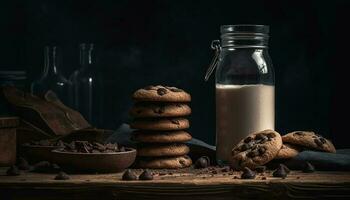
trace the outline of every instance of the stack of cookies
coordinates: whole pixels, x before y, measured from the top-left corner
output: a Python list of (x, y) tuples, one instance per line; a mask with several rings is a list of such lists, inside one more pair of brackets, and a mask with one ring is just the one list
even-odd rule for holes
[(159, 86), (148, 86), (138, 90), (132, 95), (135, 102), (134, 106), (130, 109), (130, 115), (135, 119), (130, 124), (131, 128), (136, 129), (133, 134), (133, 138), (138, 144), (137, 153), (138, 151), (138, 166), (142, 168), (166, 168), (170, 169), (175, 168), (182, 168), (190, 166), (192, 163), (191, 159), (186, 155), (189, 153), (189, 147), (183, 143), (192, 139), (191, 135), (184, 130), (189, 128), (189, 121), (185, 117), (191, 114), (191, 108), (187, 105), (191, 100), (191, 96), (184, 91), (175, 87)]

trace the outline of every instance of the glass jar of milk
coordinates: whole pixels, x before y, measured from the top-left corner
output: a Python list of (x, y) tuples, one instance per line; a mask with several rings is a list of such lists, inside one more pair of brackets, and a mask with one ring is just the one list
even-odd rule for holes
[(228, 164), (232, 149), (238, 142), (251, 133), (267, 129), (274, 129), (275, 124), (275, 99), (274, 76), (274, 71), (268, 50), (269, 27), (264, 25), (223, 25), (221, 28), (221, 41), (213, 41), (212, 48), (216, 50), (216, 55), (207, 73), (206, 79), (208, 79), (211, 73), (216, 67), (216, 151), (217, 162), (220, 164)]

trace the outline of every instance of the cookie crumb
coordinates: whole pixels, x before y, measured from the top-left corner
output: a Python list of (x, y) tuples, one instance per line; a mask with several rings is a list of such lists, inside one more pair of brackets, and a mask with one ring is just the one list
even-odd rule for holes
[(59, 172), (55, 177), (54, 180), (67, 180), (71, 178), (64, 172), (63, 171)]

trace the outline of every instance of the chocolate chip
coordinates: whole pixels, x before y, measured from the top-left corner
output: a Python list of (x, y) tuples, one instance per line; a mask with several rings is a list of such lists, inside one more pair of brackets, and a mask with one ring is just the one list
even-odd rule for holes
[(276, 177), (286, 178), (288, 173), (286, 171), (284, 167), (280, 164), (278, 168), (273, 172), (273, 176)]
[(262, 136), (259, 143), (261, 143), (261, 144), (266, 142), (266, 140), (267, 142), (269, 138), (266, 136)]
[(93, 152), (96, 152), (96, 150), (101, 151), (107, 150), (105, 149), (108, 148), (104, 145), (100, 143), (96, 142), (93, 143), (93, 148), (94, 148)]
[(265, 180), (267, 179), (267, 178), (265, 176), (260, 179)]
[(167, 93), (167, 89), (163, 88), (159, 88), (158, 90), (157, 88), (157, 94), (161, 96), (165, 95)]
[(238, 179), (239, 177), (238, 176), (234, 176), (233, 179)]
[(65, 143), (65, 147), (62, 149), (59, 150), (65, 152), (69, 152), (90, 153), (108, 153), (121, 152), (126, 151), (124, 147), (119, 147), (117, 143), (111, 143), (103, 144), (96, 142), (91, 143), (88, 141), (74, 141), (70, 143), (69, 144)]
[(62, 140), (58, 140), (55, 145), (55, 146), (60, 147), (64, 147), (65, 146), (63, 141)]
[(265, 147), (262, 147), (258, 148), (259, 155), (261, 155), (265, 153), (266, 152), (266, 148)]
[(282, 166), (288, 174), (290, 173), (290, 169), (285, 165), (284, 164), (280, 164), (280, 166)]
[(315, 170), (315, 168), (311, 163), (307, 162), (304, 164), (304, 167), (302, 171), (305, 173), (313, 173)]
[(65, 150), (69, 151), (74, 152), (75, 149), (76, 151), (75, 146), (75, 142), (73, 141), (70, 143), (66, 143), (65, 146)]
[(153, 180), (153, 174), (147, 170), (144, 170), (143, 173), (141, 173), (140, 177), (139, 175), (139, 180)]
[(105, 145), (107, 147), (105, 148), (113, 151), (118, 151), (118, 144), (116, 143), (109, 143)]
[(19, 157), (17, 161), (17, 165), (20, 170), (29, 170), (31, 167), (27, 161), (27, 159), (26, 161), (23, 157)]
[(266, 166), (257, 166), (256, 168), (255, 166), (255, 171), (259, 173), (261, 173), (265, 172), (266, 168)]
[(75, 147), (78, 152), (81, 153), (90, 153), (90, 150), (92, 150), (89, 145), (88, 142), (89, 141), (76, 141), (75, 143)]
[(255, 150), (253, 150), (247, 153), (248, 158), (249, 157), (253, 158), (259, 155), (259, 151)]
[(203, 156), (199, 158), (198, 158), (195, 163), (194, 167), (197, 169), (201, 168), (205, 168), (209, 166), (210, 166), (210, 160), (208, 156)]
[(245, 143), (242, 145), (241, 144), (240, 151), (245, 151), (249, 149), (250, 147), (250, 145), (249, 145)]
[(228, 175), (233, 175), (233, 172), (229, 172)]
[(69, 174), (64, 173), (66, 172), (60, 171), (55, 177), (54, 179), (57, 180), (67, 180), (71, 178), (67, 175)]
[(256, 173), (248, 168), (249, 167), (245, 167), (241, 176), (241, 179), (254, 179), (256, 175)]
[(16, 176), (20, 175), (20, 172), (18, 168), (16, 168), (18, 167), (14, 165), (10, 167), (6, 172), (7, 175), (10, 176)]
[(58, 165), (54, 163), (52, 163), (51, 166), (52, 171), (55, 172), (59, 172), (61, 169), (62, 168)]
[(248, 137), (244, 139), (244, 143), (248, 143), (252, 141), (253, 139), (253, 138), (249, 136), (250, 137)]
[(265, 135), (270, 139), (274, 138), (275, 136), (276, 135), (272, 133), (269, 133)]
[(40, 146), (52, 146), (51, 142), (48, 140), (40, 140), (39, 143)]
[(179, 163), (183, 166), (187, 165), (186, 164), (186, 161), (184, 160), (179, 160)]
[(324, 146), (323, 145), (323, 143), (318, 139), (314, 139), (315, 144), (320, 147)]
[(33, 167), (31, 171), (36, 172), (50, 172), (54, 171), (52, 169), (51, 163), (47, 161), (43, 161), (36, 163)]
[(255, 136), (255, 140), (260, 140), (264, 137), (267, 137), (262, 134), (258, 134)]
[(127, 169), (122, 176), (122, 180), (137, 180), (137, 178), (136, 174), (129, 169)]
[(325, 138), (321, 137), (319, 139), (324, 145), (327, 141)]
[(225, 168), (221, 169), (221, 172), (229, 172), (230, 170), (230, 168), (228, 167), (223, 167)]
[(169, 120), (172, 121), (170, 122), (177, 125), (181, 125), (180, 124), (179, 120), (173, 119)]
[(300, 136), (304, 135), (304, 132), (298, 131), (296, 132), (294, 132), (294, 134)]

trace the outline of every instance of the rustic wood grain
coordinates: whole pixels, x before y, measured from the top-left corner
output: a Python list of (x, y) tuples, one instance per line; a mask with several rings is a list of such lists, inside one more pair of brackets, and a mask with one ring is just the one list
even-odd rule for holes
[[(70, 175), (72, 179), (63, 181), (54, 180), (55, 174), (47, 174), (27, 173), (14, 177), (4, 176), (5, 172), (3, 168), (0, 171), (0, 193), (4, 198), (18, 199), (103, 199), (165, 199), (169, 200), (174, 199), (240, 199), (342, 199), (350, 199), (350, 172), (317, 172), (308, 174), (297, 171), (292, 171), (290, 175), (285, 179), (271, 177), (271, 171), (258, 175), (256, 179), (252, 180), (233, 179), (234, 176), (240, 177), (240, 172), (235, 172), (231, 175), (221, 173), (213, 175), (205, 174), (177, 173), (163, 176), (155, 175), (154, 180), (150, 181), (121, 181), (121, 173), (94, 175)], [(267, 180), (260, 180), (263, 176), (267, 177)]]

